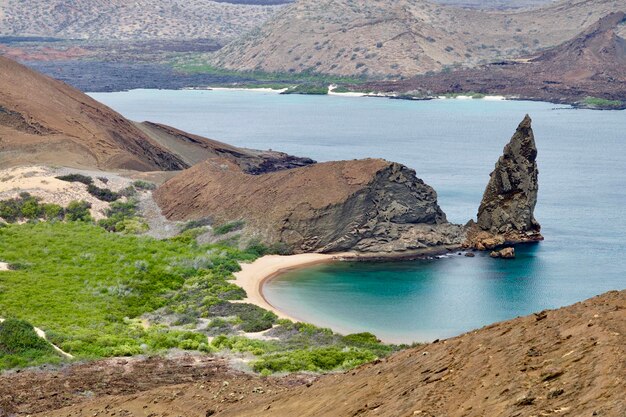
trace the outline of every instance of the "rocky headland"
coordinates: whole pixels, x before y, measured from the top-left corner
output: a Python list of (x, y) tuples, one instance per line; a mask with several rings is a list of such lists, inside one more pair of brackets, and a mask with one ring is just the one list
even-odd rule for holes
[(218, 225), (234, 222), (242, 222), (244, 235), (274, 245), (280, 245), (292, 253), (316, 252), (325, 253), (352, 251), (366, 255), (405, 257), (425, 255), (468, 247), (480, 250), (490, 249), (503, 245), (541, 240), (540, 227), (533, 215), (538, 189), (536, 157), (537, 153), (530, 118), (526, 115), (498, 161), (487, 187), (478, 214), (478, 222), (471, 222), (464, 226), (448, 222), (438, 203), (436, 191), (417, 177), (415, 171), (401, 164), (375, 159), (321, 163), (257, 175), (224, 158), (211, 159), (201, 163), (167, 181), (154, 194), (166, 217), (179, 221), (207, 219)]

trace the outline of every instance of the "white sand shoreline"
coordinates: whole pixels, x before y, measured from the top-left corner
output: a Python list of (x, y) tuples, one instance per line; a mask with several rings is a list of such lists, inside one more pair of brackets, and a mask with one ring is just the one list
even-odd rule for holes
[(246, 292), (247, 298), (240, 301), (253, 304), (265, 309), (273, 312), (280, 318), (288, 319), (294, 321), (303, 321), (292, 316), (270, 304), (264, 296), (262, 289), (264, 283), (270, 279), (288, 270), (316, 264), (342, 260), (357, 257), (354, 253), (345, 253), (328, 254), (310, 253), (284, 256), (282, 255), (267, 255), (260, 258), (251, 263), (241, 263), (242, 270), (234, 274), (235, 278), (235, 284), (243, 288)]

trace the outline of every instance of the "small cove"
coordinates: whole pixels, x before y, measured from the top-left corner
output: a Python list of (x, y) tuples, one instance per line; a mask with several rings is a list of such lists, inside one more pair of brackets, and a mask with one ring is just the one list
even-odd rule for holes
[(518, 248), (518, 258), (512, 261), (496, 260), (480, 255), (472, 259), (457, 255), (444, 259), (381, 263), (339, 263), (318, 265), (286, 273), (266, 283), (263, 293), (272, 304), (304, 320), (346, 332), (370, 331), (387, 340), (399, 342), (424, 341), (455, 335), (493, 322), (572, 303), (611, 289), (626, 288), (626, 217), (622, 214), (626, 205), (626, 111), (575, 110), (540, 102), (469, 100), (438, 100), (419, 102), (373, 98), (282, 96), (272, 93), (237, 91), (176, 91), (136, 90), (128, 92), (92, 94), (96, 98), (132, 119), (156, 121), (236, 145), (262, 149), (270, 148), (322, 160), (382, 157), (408, 165), (439, 193), (439, 202), (451, 221), (462, 223), (474, 216), (494, 163), (525, 113), (531, 114), (539, 151), (540, 189), (536, 217), (542, 225), (546, 242)]

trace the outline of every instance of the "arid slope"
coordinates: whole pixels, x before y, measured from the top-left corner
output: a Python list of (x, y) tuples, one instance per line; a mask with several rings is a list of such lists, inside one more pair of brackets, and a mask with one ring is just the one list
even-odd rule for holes
[(414, 171), (402, 165), (378, 159), (330, 162), (258, 175), (250, 175), (228, 160), (210, 159), (183, 172), (161, 186), (154, 195), (165, 216), (175, 220), (187, 220), (208, 217), (218, 224), (231, 221), (244, 220), (249, 233), (268, 243), (281, 243), (295, 252), (334, 252), (352, 249), (364, 252), (400, 252), (424, 249), (435, 246), (458, 245), (461, 241), (462, 227), (448, 223), (438, 204), (435, 191), (416, 176)]
[(259, 173), (307, 165), (315, 162), (307, 158), (294, 157), (280, 152), (251, 150), (239, 148), (162, 125), (148, 122), (140, 123), (131, 122), (119, 114), (79, 91), (63, 83), (35, 72), (6, 58), (0, 57), (0, 168), (34, 164), (50, 164), (70, 167), (108, 169), (125, 169), (141, 171), (168, 171), (185, 169), (207, 158), (225, 158), (241, 167), (245, 172)]
[(47, 163), (71, 166), (143, 170), (177, 170), (189, 166), (152, 140), (119, 114), (68, 85), (37, 73), (8, 59), (0, 57), (0, 167), (28, 164)]
[(355, 0), (301, 0), (283, 9), (258, 30), (234, 42), (217, 52), (212, 62), (216, 65), (239, 70), (261, 69), (267, 71), (292, 72), (311, 71), (347, 75), (390, 76), (407, 76), (433, 71), (456, 64), (470, 66), (527, 54), (562, 43), (609, 13), (625, 8), (623, 0), (565, 0), (536, 9), (508, 11), (486, 11), (463, 9), (431, 3), (421, 0), (381, 1)]
[(626, 97), (626, 39), (619, 32), (626, 25), (626, 12), (614, 12), (604, 17), (573, 38), (557, 46), (525, 60), (507, 61), (474, 69), (466, 69), (428, 76), (420, 76), (402, 81), (371, 83), (366, 87), (377, 91), (388, 92), (435, 94), (473, 92), (509, 95), (524, 98), (570, 103), (584, 102), (585, 97), (597, 97), (609, 100), (625, 101)]
[[(310, 417), (386, 416), (390, 417), (429, 416), (599, 416), (623, 416), (626, 412), (626, 323), (626, 291), (614, 291), (562, 309), (543, 312), (499, 323), (446, 340), (405, 350), (385, 360), (366, 365), (346, 373), (326, 375), (311, 383), (288, 389), (268, 386), (271, 379), (259, 379), (258, 385), (252, 384), (250, 379), (216, 373), (197, 378), (195, 383), (161, 387), (141, 393), (126, 391), (127, 395), (103, 396), (99, 391), (94, 399), (86, 401), (76, 397), (66, 402), (80, 402), (73, 406), (40, 414), (48, 416), (113, 416), (148, 415), (159, 417), (168, 415), (201, 416), (239, 416)], [(10, 379), (30, 378), (33, 384), (23, 388), (26, 393), (36, 390), (40, 378), (27, 374)], [(50, 394), (40, 391), (32, 403), (50, 401)], [(56, 386), (63, 386), (67, 373), (58, 376)], [(141, 381), (142, 375), (132, 376)]]
[(83, 0), (79, 2), (64, 0), (29, 0), (27, 8), (22, 0), (5, 0), (0, 3), (0, 35), (25, 36), (39, 36), (72, 39), (114, 39), (125, 40), (148, 39), (185, 39), (208, 38), (226, 41), (243, 34), (262, 23), (277, 11), (281, 6), (260, 6), (248, 4), (233, 4), (208, 0), (157, 0), (135, 1), (111, 0), (107, 1)]

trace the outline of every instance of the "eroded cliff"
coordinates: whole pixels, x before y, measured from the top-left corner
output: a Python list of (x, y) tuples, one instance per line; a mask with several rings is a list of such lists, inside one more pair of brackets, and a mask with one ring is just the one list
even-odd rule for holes
[(154, 195), (167, 217), (177, 220), (187, 220), (209, 217), (217, 224), (242, 219), (245, 223), (245, 233), (269, 243), (283, 243), (295, 252), (334, 252), (348, 250), (367, 252), (406, 252), (448, 245), (457, 246), (462, 242), (462, 227), (447, 222), (445, 215), (437, 203), (436, 192), (416, 176), (414, 171), (402, 165), (378, 159), (331, 162), (251, 176), (229, 160), (208, 160), (186, 171), (164, 184)]
[(520, 243), (538, 241), (543, 239), (540, 233), (541, 228), (534, 216), (534, 210), (537, 202), (538, 184), (537, 149), (535, 143), (530, 117), (526, 115), (508, 144), (504, 148), (503, 154), (498, 160), (490, 176), (490, 180), (486, 188), (478, 211), (477, 222), (471, 225), (468, 232), (468, 246), (483, 250), (503, 244)]

